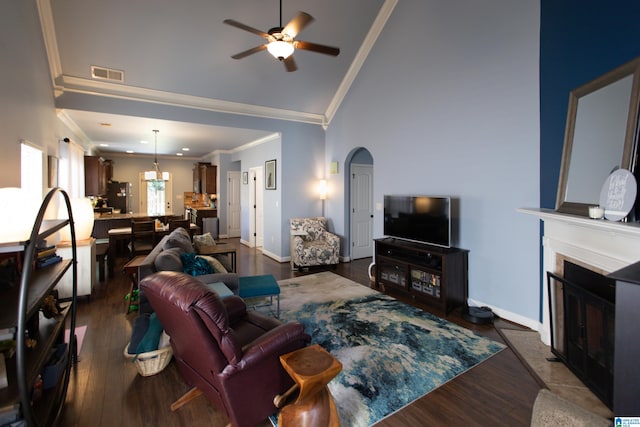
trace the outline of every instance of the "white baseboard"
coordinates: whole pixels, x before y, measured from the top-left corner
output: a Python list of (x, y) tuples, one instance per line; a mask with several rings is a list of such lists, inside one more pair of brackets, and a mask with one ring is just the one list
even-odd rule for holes
[(288, 257), (281, 257), (275, 254), (268, 251), (263, 248), (262, 250), (263, 254), (264, 255), (277, 261), (281, 263), (290, 261), (289, 260)]
[(490, 308), (499, 317), (504, 319), (529, 328), (536, 331), (540, 331), (540, 322), (536, 320), (499, 308), (486, 303), (469, 298), (468, 301), (470, 306), (476, 306), (481, 307), (485, 306)]

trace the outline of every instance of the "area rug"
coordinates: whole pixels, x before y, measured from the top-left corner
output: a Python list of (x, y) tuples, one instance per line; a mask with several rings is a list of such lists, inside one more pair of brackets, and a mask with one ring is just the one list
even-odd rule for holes
[(305, 326), (305, 331), (312, 336), (312, 342), (321, 345), (342, 363), (344, 369), (328, 385), (335, 399), (342, 426), (369, 426), (386, 417), (502, 350), (504, 346), (438, 317), (330, 272), (323, 272), (278, 282), (281, 288), (281, 319), (286, 321), (297, 320)]

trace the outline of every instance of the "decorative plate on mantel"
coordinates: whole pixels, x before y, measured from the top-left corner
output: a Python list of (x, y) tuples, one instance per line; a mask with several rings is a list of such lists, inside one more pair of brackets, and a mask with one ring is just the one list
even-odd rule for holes
[(613, 221), (619, 221), (625, 218), (632, 209), (636, 199), (637, 189), (637, 183), (635, 178), (631, 172), (625, 169), (617, 169), (608, 176), (602, 187), (600, 195), (600, 206), (604, 208), (604, 215), (606, 219)]

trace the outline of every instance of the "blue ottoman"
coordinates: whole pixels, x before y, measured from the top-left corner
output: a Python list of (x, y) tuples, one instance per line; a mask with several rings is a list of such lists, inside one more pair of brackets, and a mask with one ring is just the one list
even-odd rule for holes
[(252, 307), (273, 306), (273, 297), (275, 296), (277, 300), (276, 317), (279, 318), (280, 310), (280, 302), (279, 298), (280, 290), (279, 286), (274, 276), (269, 274), (270, 275), (245, 276), (239, 277), (239, 296), (244, 299), (262, 297), (270, 297), (270, 304), (257, 305)]

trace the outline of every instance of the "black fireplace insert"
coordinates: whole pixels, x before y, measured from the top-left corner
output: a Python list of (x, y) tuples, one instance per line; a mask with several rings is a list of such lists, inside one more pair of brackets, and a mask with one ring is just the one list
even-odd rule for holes
[(611, 409), (613, 405), (614, 347), (615, 329), (615, 280), (583, 267), (569, 261), (564, 261), (564, 277), (547, 271), (547, 281), (549, 296), (549, 305), (551, 325), (551, 352), (565, 363), (585, 384), (591, 390)]

